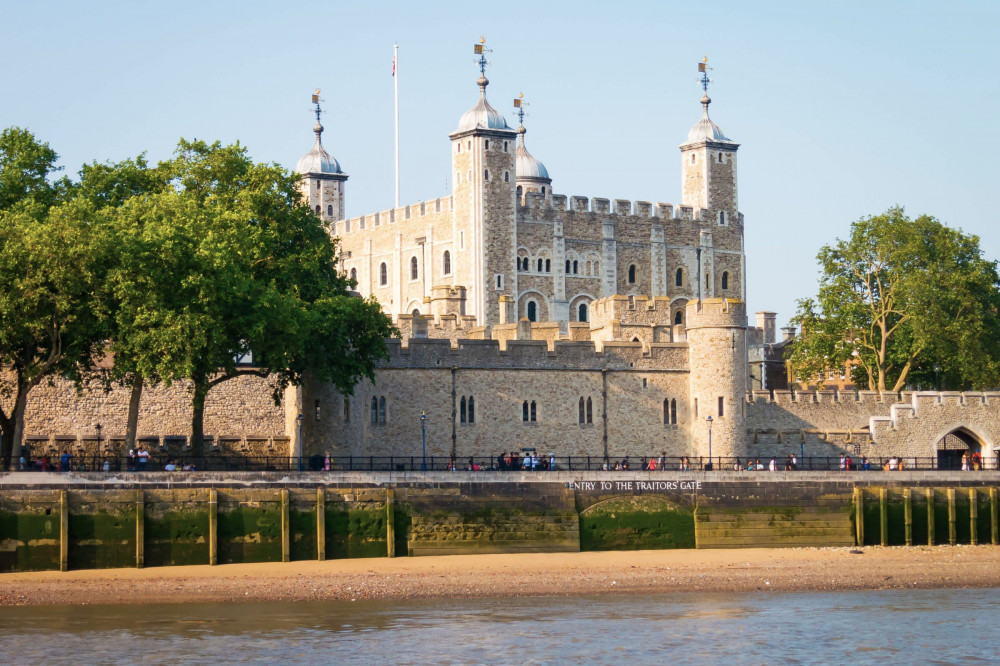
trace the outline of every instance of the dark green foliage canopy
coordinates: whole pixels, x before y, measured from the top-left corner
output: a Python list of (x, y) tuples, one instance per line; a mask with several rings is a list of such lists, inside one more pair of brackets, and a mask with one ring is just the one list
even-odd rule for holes
[(901, 390), (907, 387), (919, 388), (980, 389), (996, 387), (1000, 381), (1000, 288), (996, 262), (983, 259), (978, 238), (949, 227), (929, 215), (910, 220), (899, 206), (880, 215), (863, 218), (852, 224), (850, 238), (822, 248), (818, 255), (821, 271), (818, 297), (800, 300), (795, 322), (803, 329), (789, 360), (801, 381), (824, 377), (826, 371), (853, 361), (853, 381), (872, 390)]

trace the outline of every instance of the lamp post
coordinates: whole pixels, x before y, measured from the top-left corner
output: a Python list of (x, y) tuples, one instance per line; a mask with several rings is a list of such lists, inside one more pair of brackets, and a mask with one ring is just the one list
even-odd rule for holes
[(297, 415), (296, 419), (298, 438), (298, 471), (303, 472), (303, 451), (302, 428), (303, 417), (301, 413)]
[(96, 433), (97, 444), (95, 461), (94, 462), (94, 468), (96, 472), (97, 466), (97, 459), (102, 455), (101, 446), (101, 441), (102, 425), (98, 423), (94, 425)]
[(422, 450), (422, 460), (421, 471), (427, 471), (426, 454), (426, 423), (427, 417), (425, 411), (422, 411), (420, 416), (421, 426)]
[(709, 461), (706, 470), (713, 470), (712, 459), (712, 428), (713, 420), (711, 415), (709, 414), (706, 418), (708, 433), (708, 453)]

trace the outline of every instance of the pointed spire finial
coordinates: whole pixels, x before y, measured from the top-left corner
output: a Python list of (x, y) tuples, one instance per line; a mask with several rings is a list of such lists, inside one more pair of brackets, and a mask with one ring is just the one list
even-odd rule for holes
[(519, 121), (519, 127), (517, 131), (523, 142), (523, 137), (526, 132), (523, 124), (523, 120), (526, 114), (525, 107), (529, 105), (529, 103), (523, 100), (525, 99), (522, 91), (514, 100), (513, 104)]
[(323, 110), (320, 105), (320, 102), (325, 101), (320, 98), (321, 90), (317, 87), (311, 97), (312, 104), (314, 105), (314, 110), (316, 118), (316, 124), (314, 127), (314, 132), (316, 133), (317, 141), (321, 141), (321, 135), (324, 129), (320, 121), (321, 114)]
[(492, 49), (487, 49), (485, 45), (486, 41), (484, 36), (481, 36), (479, 42), (474, 45), (474, 53), (478, 56), (477, 63), (480, 69), (481, 75), (477, 81), (477, 84), (480, 88), (482, 95), (485, 95), (485, 90), (490, 81), (485, 76), (486, 66), (491, 63), (486, 59), (486, 53), (493, 53)]
[(701, 100), (705, 114), (707, 115), (708, 111), (708, 105), (712, 102), (707, 92), (709, 84), (713, 82), (709, 77), (707, 73), (713, 69), (708, 66), (708, 60), (707, 56), (704, 56), (701, 62), (698, 63), (698, 70), (701, 74), (699, 81), (703, 89), (703, 96)]

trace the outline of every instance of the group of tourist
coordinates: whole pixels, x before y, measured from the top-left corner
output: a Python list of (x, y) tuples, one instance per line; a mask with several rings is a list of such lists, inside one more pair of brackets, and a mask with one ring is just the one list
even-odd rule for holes
[(964, 471), (979, 471), (982, 467), (982, 460), (980, 451), (976, 450), (971, 453), (967, 452), (963, 452), (961, 459), (961, 470)]
[[(525, 451), (523, 455), (515, 450), (508, 453), (502, 453), (497, 456), (497, 469), (501, 471), (554, 471), (556, 467), (555, 453), (551, 453), (547, 456), (540, 455), (535, 451)], [(467, 471), (479, 471), (480, 467), (470, 456), (467, 467)]]

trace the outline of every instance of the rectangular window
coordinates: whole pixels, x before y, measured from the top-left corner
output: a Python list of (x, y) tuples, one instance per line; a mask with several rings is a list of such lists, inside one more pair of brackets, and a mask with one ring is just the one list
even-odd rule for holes
[(718, 399), (718, 417), (720, 418), (724, 417), (724, 397), (720, 396)]
[(698, 417), (698, 399), (694, 397), (693, 408), (693, 415), (696, 420)]

